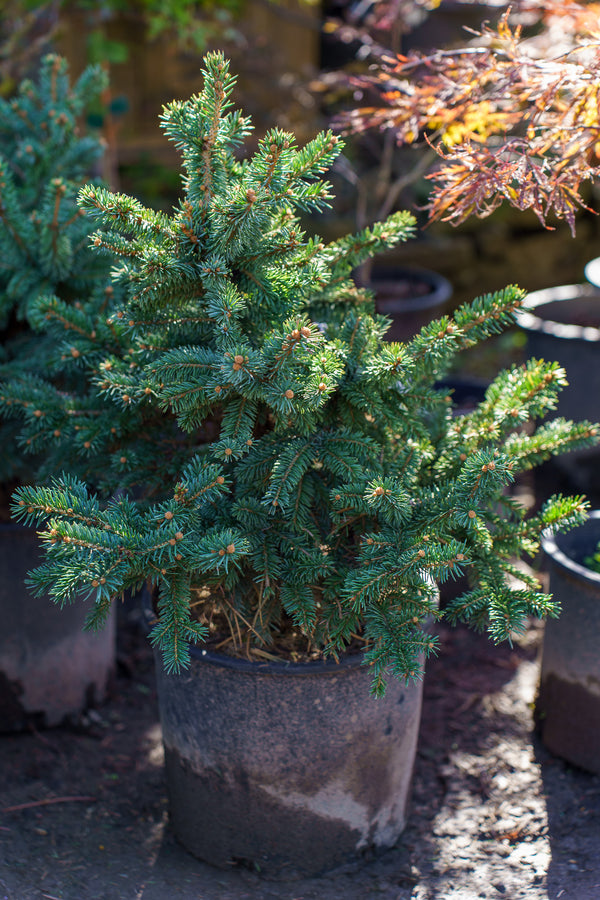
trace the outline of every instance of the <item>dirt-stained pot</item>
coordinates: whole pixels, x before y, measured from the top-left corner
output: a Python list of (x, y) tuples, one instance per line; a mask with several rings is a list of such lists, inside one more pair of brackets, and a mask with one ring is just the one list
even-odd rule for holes
[(39, 561), (39, 543), (34, 530), (10, 523), (0, 523), (0, 608), (2, 612), (2, 628), (0, 632), (0, 732), (9, 732), (32, 727), (53, 727), (68, 718), (76, 717), (89, 706), (102, 700), (115, 665), (115, 642), (114, 613), (105, 628), (95, 633), (82, 631), (89, 607), (79, 601), (61, 609), (46, 596), (35, 597), (25, 584), (28, 573)]
[(247, 661), (192, 647), (192, 667), (177, 676), (167, 674), (157, 653), (158, 692), (172, 827), (180, 842), (196, 856), (219, 867), (248, 866), (273, 879), (315, 875), (374, 850), (393, 847), (405, 825), (420, 720), (422, 683), (406, 686), (391, 677), (385, 698), (377, 700), (369, 696), (370, 672), (361, 663), (361, 655), (349, 656), (338, 664), (333, 661), (297, 663)]
[(549, 589), (563, 609), (559, 618), (546, 620), (539, 691), (535, 709), (536, 722), (544, 743), (553, 753), (585, 769), (600, 774), (600, 655), (598, 648), (600, 641), (600, 574), (587, 567), (585, 563), (591, 557), (600, 541), (600, 510), (592, 512), (585, 523), (569, 532), (544, 539), (543, 548), (548, 558), (550, 582)]
[[(600, 420), (600, 289), (588, 283), (555, 286), (528, 294), (522, 308), (517, 314), (518, 325), (527, 333), (527, 356), (558, 362), (566, 370), (568, 384), (561, 392), (556, 414), (577, 421), (587, 419), (594, 422)], [(591, 493), (600, 490), (600, 455), (598, 447), (561, 455), (552, 460), (552, 465), (569, 479), (566, 488)]]

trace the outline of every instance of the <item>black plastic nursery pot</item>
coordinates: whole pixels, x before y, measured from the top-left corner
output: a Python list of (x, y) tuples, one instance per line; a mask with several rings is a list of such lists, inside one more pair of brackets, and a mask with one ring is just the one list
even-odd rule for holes
[(80, 714), (89, 706), (102, 701), (115, 665), (115, 618), (112, 614), (106, 627), (100, 632), (83, 632), (83, 628), (89, 605), (77, 602), (60, 609), (48, 596), (35, 597), (25, 584), (28, 572), (40, 562), (37, 536), (34, 530), (13, 523), (0, 523), (0, 608), (2, 612), (2, 628), (0, 632), (0, 733), (21, 730), (31, 727), (51, 727)]
[(422, 327), (445, 313), (447, 304), (453, 292), (452, 286), (448, 280), (435, 271), (414, 267), (382, 267), (373, 269), (368, 286), (375, 294), (376, 309), (378, 313), (389, 317), (392, 321), (392, 326), (384, 338), (388, 341), (406, 341), (418, 333)]
[[(566, 371), (568, 384), (560, 393), (557, 414), (576, 421), (586, 419), (593, 421), (600, 421), (600, 289), (588, 283), (554, 287), (530, 293), (517, 314), (518, 325), (527, 333), (527, 356), (558, 362)], [(565, 474), (574, 490), (590, 492), (600, 490), (600, 451), (597, 447), (564, 454), (552, 460), (552, 464)]]
[(248, 661), (192, 647), (192, 667), (178, 675), (167, 674), (157, 654), (157, 679), (171, 820), (175, 835), (192, 854), (218, 867), (247, 866), (271, 878), (311, 876), (377, 850), (393, 847), (405, 826), (421, 712), (422, 683), (407, 685), (391, 678), (384, 699), (369, 697), (370, 673), (359, 655), (347, 657), (338, 664), (333, 661), (297, 663)]
[(563, 609), (558, 619), (548, 619), (545, 626), (539, 691), (535, 709), (536, 722), (543, 742), (553, 753), (582, 768), (600, 774), (600, 656), (598, 649), (600, 638), (600, 574), (587, 567), (586, 561), (595, 551), (600, 539), (600, 510), (592, 512), (584, 524), (567, 533), (544, 538), (543, 547), (549, 561), (550, 591)]

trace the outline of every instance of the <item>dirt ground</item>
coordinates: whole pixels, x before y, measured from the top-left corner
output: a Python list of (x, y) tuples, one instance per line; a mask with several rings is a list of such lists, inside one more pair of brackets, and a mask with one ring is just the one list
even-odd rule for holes
[(598, 900), (600, 896), (600, 778), (571, 768), (542, 748), (532, 731), (532, 703), (535, 693), (541, 627), (533, 623), (518, 647), (494, 647), (467, 629), (440, 629), (443, 651), (429, 666), (425, 686), (424, 710), (410, 822), (396, 850), (316, 879), (291, 882), (267, 882), (248, 870), (219, 871), (194, 859), (176, 843), (169, 829), (151, 657), (146, 641), (133, 627), (121, 629), (120, 664), (108, 702), (72, 727), (0, 737), (0, 900), (318, 900), (469, 900), (477, 898), (515, 900)]

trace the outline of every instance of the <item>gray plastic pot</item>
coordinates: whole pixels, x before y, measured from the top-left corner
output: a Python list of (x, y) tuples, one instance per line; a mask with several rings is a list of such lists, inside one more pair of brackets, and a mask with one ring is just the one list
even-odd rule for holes
[(104, 630), (94, 633), (82, 631), (89, 606), (78, 601), (61, 609), (47, 597), (35, 597), (25, 584), (28, 572), (40, 563), (37, 537), (34, 530), (16, 524), (0, 523), (0, 608), (2, 612), (2, 628), (0, 632), (0, 732), (21, 730), (31, 726), (44, 727), (56, 726), (66, 719), (77, 716), (89, 706), (102, 700), (115, 665), (115, 622), (113, 614)]
[(553, 753), (585, 769), (600, 774), (600, 575), (586, 567), (585, 562), (594, 552), (600, 540), (600, 510), (592, 512), (585, 523), (567, 533), (544, 538), (543, 548), (549, 560), (550, 591), (561, 605), (562, 611), (558, 619), (549, 619), (545, 626), (539, 691), (535, 709), (535, 718), (543, 742)]
[[(527, 356), (558, 362), (566, 371), (569, 384), (561, 391), (556, 414), (576, 421), (586, 419), (596, 422), (600, 420), (600, 290), (588, 282), (554, 287), (530, 293), (517, 314), (517, 323), (527, 333)], [(600, 450), (593, 448), (567, 453), (553, 459), (551, 463), (564, 473), (575, 490), (592, 492), (600, 489)]]
[(218, 867), (248, 866), (272, 878), (315, 875), (371, 851), (393, 847), (405, 826), (421, 712), (422, 683), (406, 686), (391, 678), (384, 700), (369, 697), (370, 673), (358, 654), (337, 664), (331, 661), (294, 664), (246, 661), (191, 647), (192, 666), (180, 675), (167, 675), (157, 654), (157, 682), (172, 827), (178, 839), (194, 855)]

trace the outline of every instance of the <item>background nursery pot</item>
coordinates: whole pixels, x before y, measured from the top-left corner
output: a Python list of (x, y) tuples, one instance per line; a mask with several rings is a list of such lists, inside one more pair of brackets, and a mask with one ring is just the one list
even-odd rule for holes
[[(597, 420), (600, 415), (600, 289), (588, 283), (552, 287), (528, 294), (521, 309), (517, 313), (518, 324), (527, 333), (527, 354), (541, 359), (557, 361), (567, 372), (568, 384), (561, 393), (557, 413), (567, 418)], [(599, 450), (595, 447), (574, 452), (553, 459), (551, 464), (566, 476), (575, 489), (589, 493), (597, 492), (600, 486)]]
[(14, 524), (0, 522), (0, 605), (3, 617), (3, 626), (0, 635), (0, 732), (20, 730), (33, 724), (37, 727), (58, 725), (65, 718), (78, 715), (88, 706), (103, 699), (115, 662), (115, 618), (113, 610), (105, 629), (98, 632), (82, 632), (90, 604), (72, 603), (60, 608), (45, 596), (34, 597), (24, 583), (28, 572), (39, 558), (38, 541), (35, 530)]
[(419, 332), (422, 327), (445, 312), (447, 303), (452, 294), (452, 286), (448, 280), (436, 272), (426, 269), (405, 266), (389, 267), (382, 267), (373, 268), (370, 276), (368, 287), (375, 292), (376, 309), (379, 314), (388, 316), (392, 321), (392, 325), (384, 338), (388, 341), (406, 341)]
[(600, 773), (600, 657), (598, 653), (598, 638), (600, 634), (600, 575), (587, 567), (585, 561), (594, 554), (600, 539), (600, 509), (590, 513), (589, 519), (573, 531), (545, 538), (542, 545), (549, 561), (550, 590), (562, 607), (560, 617), (546, 622), (543, 649), (540, 687), (536, 705), (536, 718), (543, 742), (552, 752), (585, 769)]
[(249, 661), (191, 647), (191, 669), (177, 675), (166, 674), (159, 653), (156, 660), (158, 690), (172, 828), (185, 847), (198, 857), (221, 868), (241, 863), (272, 877), (311, 876), (372, 850), (383, 850), (394, 845), (405, 825), (421, 713), (422, 681), (407, 686), (392, 678), (382, 699), (369, 698), (370, 669), (361, 665), (362, 654), (347, 656), (338, 664), (331, 660), (299, 663)]

